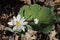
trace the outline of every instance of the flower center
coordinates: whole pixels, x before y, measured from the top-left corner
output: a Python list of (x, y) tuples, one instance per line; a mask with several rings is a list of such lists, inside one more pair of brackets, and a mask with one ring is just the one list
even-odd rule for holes
[(16, 25), (17, 27), (21, 25), (21, 23), (17, 21), (16, 20)]

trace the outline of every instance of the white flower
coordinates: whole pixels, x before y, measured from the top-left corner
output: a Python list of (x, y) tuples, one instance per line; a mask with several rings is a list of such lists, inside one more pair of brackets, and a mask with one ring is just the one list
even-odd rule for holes
[(34, 19), (34, 23), (37, 24), (38, 24), (39, 20), (40, 19), (35, 18), (37, 19)]
[(24, 16), (22, 19), (20, 15), (17, 15), (17, 17), (13, 16), (13, 20), (10, 20), (12, 21), (7, 23), (10, 25), (14, 25), (13, 30), (19, 32), (23, 31), (21, 30), (25, 31), (25, 27), (26, 29), (25, 24), (26, 26), (28, 22), (25, 21)]

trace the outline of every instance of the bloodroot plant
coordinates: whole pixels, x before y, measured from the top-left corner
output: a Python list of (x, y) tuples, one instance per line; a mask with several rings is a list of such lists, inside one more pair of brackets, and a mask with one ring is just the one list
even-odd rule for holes
[[(33, 4), (29, 5), (25, 5), (22, 7), (20, 9), (17, 16), (15, 17), (14, 15), (13, 18), (10, 22), (6, 23), (10, 26), (8, 27), (7, 27), (4, 29), (15, 33), (16, 33), (20, 34), (25, 33), (27, 32), (30, 25), (31, 27), (34, 31), (42, 32), (46, 34), (48, 34), (52, 29), (55, 22), (57, 22), (56, 19), (57, 17), (56, 16), (53, 11), (54, 9), (54, 7), (49, 7), (41, 6), (37, 4)], [(29, 26), (27, 26), (28, 24)], [(57, 19), (57, 20), (58, 20), (59, 19)]]

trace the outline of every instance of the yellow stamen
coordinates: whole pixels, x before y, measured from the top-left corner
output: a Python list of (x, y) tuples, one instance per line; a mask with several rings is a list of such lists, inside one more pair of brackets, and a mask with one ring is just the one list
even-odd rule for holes
[(17, 27), (21, 25), (21, 23), (17, 21), (16, 20), (16, 25)]

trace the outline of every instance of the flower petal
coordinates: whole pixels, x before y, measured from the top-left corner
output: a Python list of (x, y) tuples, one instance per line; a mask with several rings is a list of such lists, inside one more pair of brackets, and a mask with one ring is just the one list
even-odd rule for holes
[(15, 26), (16, 22), (17, 21), (15, 16), (13, 16), (13, 23)]
[(13, 22), (8, 22), (8, 24), (12, 26), (13, 24)]
[(20, 25), (27, 25), (28, 23), (29, 22), (24, 22)]
[(34, 18), (34, 23), (37, 24), (38, 24), (39, 19), (38, 21), (37, 17), (35, 20)]
[(22, 30), (21, 27), (18, 27), (17, 30), (19, 32), (23, 31)]
[(17, 29), (16, 25), (14, 28), (13, 26), (13, 30), (16, 31)]
[(20, 21), (24, 22), (25, 20), (23, 16)]
[(19, 21), (21, 17), (18, 13), (17, 17), (17, 21)]
[(21, 30), (25, 31), (25, 26), (21, 26)]
[(13, 20), (16, 21), (16, 17), (14, 16), (13, 15)]

